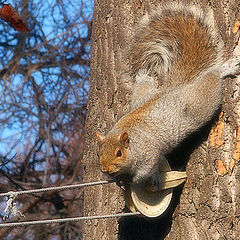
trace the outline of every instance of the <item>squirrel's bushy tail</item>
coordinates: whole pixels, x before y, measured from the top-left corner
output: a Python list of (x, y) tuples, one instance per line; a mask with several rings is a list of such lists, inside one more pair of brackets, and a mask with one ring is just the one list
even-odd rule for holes
[(173, 85), (191, 81), (195, 76), (199, 76), (199, 73), (220, 65), (222, 62), (223, 48), (223, 44), (218, 32), (215, 28), (213, 14), (209, 11), (204, 11), (199, 7), (187, 5), (179, 3), (169, 3), (166, 5), (163, 4), (159, 6), (151, 13), (143, 18), (138, 27), (135, 34), (135, 40), (129, 53), (131, 75), (133, 76), (141, 69), (145, 69), (152, 77), (157, 78), (160, 84), (168, 84)]

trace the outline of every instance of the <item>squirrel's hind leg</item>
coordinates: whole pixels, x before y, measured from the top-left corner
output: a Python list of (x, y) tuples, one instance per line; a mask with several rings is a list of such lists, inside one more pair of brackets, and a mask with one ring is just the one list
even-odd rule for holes
[(228, 60), (224, 63), (222, 64), (219, 70), (220, 77), (223, 78), (227, 77), (228, 76), (234, 76), (239, 74), (240, 66), (240, 47), (238, 44), (235, 48), (233, 53), (233, 57)]
[(136, 79), (133, 85), (132, 90), (133, 88), (132, 94), (131, 107), (130, 105), (131, 110), (133, 110), (139, 107), (149, 100), (150, 99), (157, 93), (158, 88), (155, 79), (149, 76), (146, 70), (140, 70), (136, 76)]
[(236, 56), (233, 57), (228, 60), (223, 64), (221, 66), (219, 70), (220, 77), (223, 78), (228, 77), (226, 76), (231, 76), (231, 75), (233, 76), (239, 73), (240, 67), (240, 59)]

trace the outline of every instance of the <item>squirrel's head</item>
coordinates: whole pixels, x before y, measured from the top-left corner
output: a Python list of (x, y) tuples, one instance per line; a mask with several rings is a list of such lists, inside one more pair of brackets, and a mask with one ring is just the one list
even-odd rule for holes
[(107, 173), (111, 175), (118, 175), (124, 172), (125, 172), (125, 170), (129, 168), (130, 161), (128, 147), (129, 149), (129, 137), (127, 132), (125, 131), (124, 131), (120, 134), (109, 134), (105, 136), (101, 136), (101, 135), (97, 133), (96, 135), (99, 142), (100, 142), (100, 146), (98, 154), (100, 163), (101, 171)]

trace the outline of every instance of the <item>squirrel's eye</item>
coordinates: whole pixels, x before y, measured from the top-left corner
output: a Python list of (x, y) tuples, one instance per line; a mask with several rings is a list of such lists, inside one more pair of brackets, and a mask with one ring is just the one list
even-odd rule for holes
[(122, 152), (123, 151), (119, 150), (117, 152), (117, 157), (121, 157), (122, 156)]

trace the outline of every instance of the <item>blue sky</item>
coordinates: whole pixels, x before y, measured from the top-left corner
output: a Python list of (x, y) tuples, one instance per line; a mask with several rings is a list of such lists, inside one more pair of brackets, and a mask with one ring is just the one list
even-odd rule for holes
[[(58, 42), (60, 38), (56, 38), (57, 35), (61, 35), (64, 29), (60, 27), (56, 29), (56, 24), (61, 24), (61, 21), (59, 17), (61, 14), (60, 10), (54, 6), (56, 2), (54, 1), (49, 1), (42, 5), (41, 12), (38, 7), (45, 1), (39, 0), (32, 0), (32, 7), (34, 11), (34, 16), (36, 19), (44, 17), (43, 19), (44, 25), (43, 29), (44, 31), (45, 41), (51, 40), (50, 43)], [(0, 154), (4, 155), (11, 150), (11, 155), (10, 153), (9, 157), (13, 157), (17, 152), (23, 151), (24, 143), (27, 138), (27, 141), (31, 142), (31, 133), (29, 136), (27, 132), (22, 134), (20, 130), (22, 126), (20, 126), (19, 122), (12, 120), (12, 126), (7, 126), (3, 124), (0, 127)], [(74, 19), (74, 14), (79, 9), (79, 5), (81, 1), (77, 0), (72, 0), (70, 4), (66, 6), (67, 17), (70, 23)], [(86, 0), (81, 3), (84, 5), (84, 11), (79, 12), (79, 14), (82, 14), (83, 19), (86, 18), (90, 20), (92, 16), (93, 8), (93, 0)], [(17, 75), (11, 78), (11, 84), (8, 85), (12, 88), (16, 90), (24, 84), (24, 80), (21, 75)], [(87, 28), (84, 24), (80, 24), (80, 25), (73, 29), (73, 31), (79, 31), (82, 37), (86, 36), (87, 32)], [(41, 78), (42, 76), (36, 71), (33, 75), (40, 84), (42, 80)], [(30, 20), (28, 24), (29, 28), (35, 31), (39, 29), (31, 25), (34, 21)], [(20, 2), (18, 1), (7, 1), (6, 4), (8, 3), (12, 4), (16, 9), (15, 4)], [(8, 27), (10, 33), (15, 33), (17, 37), (18, 33), (14, 31), (11, 27)], [(16, 39), (13, 38), (10, 43), (12, 44), (16, 43)], [(3, 90), (3, 85), (0, 85), (0, 95)], [(7, 24), (0, 20), (0, 32), (1, 30), (1, 24)], [(12, 151), (11, 149), (16, 142), (17, 146)], [(54, 17), (52, 18), (47, 15), (51, 12)], [(0, 68), (4, 67), (0, 63)], [(30, 128), (36, 127), (38, 126), (30, 126)], [(41, 42), (36, 43), (41, 45)], [(52, 74), (53, 79), (55, 74)], [(3, 117), (3, 112), (0, 111)], [(14, 53), (9, 52), (10, 55)], [(58, 71), (57, 69), (53, 70), (54, 71)], [(33, 41), (33, 47), (35, 44)], [(33, 59), (30, 61), (34, 61)]]

